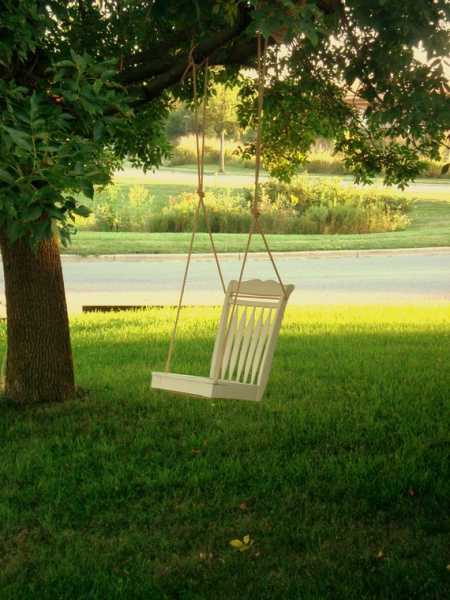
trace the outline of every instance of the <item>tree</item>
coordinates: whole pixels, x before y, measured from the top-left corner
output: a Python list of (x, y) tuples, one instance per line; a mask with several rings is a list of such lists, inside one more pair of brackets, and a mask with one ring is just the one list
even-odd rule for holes
[(237, 111), (238, 93), (238, 86), (230, 87), (218, 82), (212, 87), (212, 94), (208, 101), (208, 105), (207, 118), (209, 126), (219, 138), (219, 172), (225, 173), (225, 136), (235, 136), (239, 135), (239, 124)]
[[(73, 216), (87, 214), (88, 209), (79, 202), (79, 191), (91, 198), (95, 186), (109, 182), (113, 172), (125, 157), (145, 169), (159, 164), (168, 151), (164, 123), (173, 101), (191, 99), (190, 75), (185, 72), (192, 56), (198, 65), (208, 58), (210, 66), (220, 66), (221, 80), (233, 84), (242, 76), (239, 115), (242, 126), (255, 125), (256, 85), (253, 77), (238, 74), (242, 68), (255, 66), (255, 33), (258, 28), (269, 41), (263, 140), (265, 165), (275, 176), (287, 179), (304, 159), (316, 136), (335, 139), (357, 179), (367, 181), (382, 171), (387, 182), (404, 185), (421, 171), (420, 154), (435, 158), (450, 128), (448, 86), (442, 64), (450, 49), (448, 26), (450, 7), (447, 0), (397, 0), (394, 4), (383, 0), (45, 0), (4, 0), (0, 5), (0, 239), (4, 267), (8, 326), (6, 393), (18, 403), (64, 400), (75, 392), (67, 313), (57, 237), (67, 244), (73, 231)], [(354, 89), (368, 104), (363, 116), (344, 101), (345, 94)], [(414, 56), (414, 49), (421, 46), (429, 62), (421, 63)], [(275, 52), (277, 40), (286, 42), (285, 53)]]
[(167, 120), (166, 129), (167, 136), (171, 140), (175, 140), (180, 137), (195, 132), (195, 127), (193, 114), (187, 103), (178, 102), (172, 111), (171, 110)]

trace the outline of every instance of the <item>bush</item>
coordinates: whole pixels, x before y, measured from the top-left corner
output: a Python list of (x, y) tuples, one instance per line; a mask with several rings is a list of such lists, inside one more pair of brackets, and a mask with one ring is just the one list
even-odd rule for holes
[(161, 202), (153, 197), (147, 187), (141, 185), (127, 186), (112, 185), (100, 191), (96, 191), (91, 205), (92, 213), (87, 219), (77, 220), (77, 226), (82, 229), (97, 231), (148, 231), (148, 224), (149, 216), (154, 212), (162, 209)]
[(311, 181), (305, 178), (300, 178), (292, 185), (269, 182), (264, 186), (264, 193), (270, 203), (276, 206), (281, 210), (293, 209), (299, 218), (299, 233), (311, 234), (360, 233), (370, 233), (400, 230), (406, 228), (410, 221), (408, 217), (412, 204), (411, 200), (398, 193), (366, 188), (358, 189), (347, 187), (334, 181)]
[[(411, 207), (411, 201), (397, 193), (367, 189), (356, 189), (333, 182), (313, 181), (300, 177), (294, 184), (289, 185), (272, 182), (264, 183), (261, 204), (261, 222), (266, 233), (337, 234), (368, 233), (401, 230), (409, 224), (408, 214)], [(97, 192), (92, 203), (93, 213), (89, 218), (78, 223), (80, 228), (98, 231), (177, 232), (186, 232), (191, 230), (197, 198), (195, 193), (184, 193), (166, 200), (154, 198), (147, 186), (119, 186), (115, 185)], [(250, 208), (252, 197), (252, 189), (208, 191), (205, 198), (212, 231), (219, 233), (243, 233), (248, 231), (251, 221)], [(202, 213), (198, 229), (201, 233), (208, 230)]]

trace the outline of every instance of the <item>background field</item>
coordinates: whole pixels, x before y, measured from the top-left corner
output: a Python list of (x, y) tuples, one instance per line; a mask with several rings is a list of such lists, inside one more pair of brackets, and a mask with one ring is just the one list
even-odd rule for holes
[[(83, 316), (73, 321), (73, 340), (79, 384), (90, 392), (84, 398), (58, 406), (41, 406), (22, 410), (4, 403), (0, 404), (0, 583), (1, 599), (62, 598), (234, 598), (330, 600), (445, 598), (450, 590), (448, 566), (449, 431), (448, 392), (450, 388), (450, 307), (412, 308), (408, 307), (288, 309), (266, 398), (262, 404), (191, 399), (149, 391), (150, 370), (162, 368), (173, 317), (171, 310), (112, 316)], [(185, 309), (173, 367), (201, 374), (207, 372), (218, 311), (206, 309)], [(235, 551), (228, 542), (249, 534), (254, 545), (246, 552)], [(0, 329), (3, 349), (6, 331)]]

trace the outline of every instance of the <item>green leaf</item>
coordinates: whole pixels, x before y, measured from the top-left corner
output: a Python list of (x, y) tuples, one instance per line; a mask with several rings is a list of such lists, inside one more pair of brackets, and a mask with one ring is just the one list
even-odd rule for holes
[(26, 216), (23, 220), (23, 222), (27, 223), (35, 221), (41, 217), (43, 211), (41, 206), (36, 205), (32, 205), (29, 210)]
[(0, 169), (0, 180), (5, 182), (11, 185), (14, 185), (15, 183), (15, 179), (6, 171), (2, 169)]
[(75, 213), (75, 214), (86, 218), (87, 217), (91, 214), (91, 209), (84, 205), (79, 205), (79, 206), (73, 209), (73, 213)]
[(21, 148), (31, 152), (32, 151), (31, 138), (29, 135), (22, 131), (3, 125), (2, 127), (9, 135), (15, 144)]
[(54, 64), (55, 67), (60, 68), (71, 68), (75, 67), (75, 65), (73, 61), (67, 60), (63, 60)]
[(81, 187), (82, 191), (88, 198), (92, 199), (94, 195), (94, 188), (93, 184), (89, 181), (85, 181), (81, 182)]
[(93, 91), (97, 94), (99, 93), (103, 85), (103, 83), (101, 79), (98, 79), (94, 82), (93, 87)]
[(104, 125), (102, 121), (97, 121), (96, 125), (95, 123), (93, 134), (94, 132), (94, 141), (98, 142), (102, 137), (103, 135), (104, 129)]
[(21, 236), (23, 233), (23, 227), (21, 223), (16, 221), (15, 221), (8, 223), (7, 230), (7, 234), (10, 241), (12, 243), (16, 242)]

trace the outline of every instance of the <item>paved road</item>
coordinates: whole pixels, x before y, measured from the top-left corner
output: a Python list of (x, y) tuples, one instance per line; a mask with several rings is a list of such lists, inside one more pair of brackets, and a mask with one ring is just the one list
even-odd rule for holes
[[(381, 303), (388, 304), (435, 303), (450, 302), (450, 250), (435, 250), (423, 255), (413, 251), (409, 254), (392, 252), (380, 253), (313, 253), (309, 255), (278, 258), (277, 263), (286, 282), (295, 284), (296, 289), (290, 301), (295, 304), (366, 304)], [(125, 260), (77, 259), (63, 257), (63, 265), (70, 312), (79, 312), (83, 304), (116, 304), (151, 305), (176, 304), (185, 263), (183, 257), (172, 257), (166, 260), (153, 257), (151, 261), (129, 257)], [(223, 298), (214, 262), (209, 258), (193, 258), (185, 299), (186, 304), (221, 304)], [(265, 279), (273, 277), (272, 267), (265, 257), (249, 258), (247, 276)], [(235, 257), (223, 256), (222, 263), (226, 280), (238, 277), (240, 261)], [(4, 292), (3, 272), (0, 276), (0, 292)]]
[[(277, 261), (286, 282), (295, 284), (296, 290), (292, 298), (292, 304), (310, 304), (433, 303), (450, 302), (450, 251), (438, 252), (425, 255), (397, 253), (360, 255), (354, 253), (328, 256), (284, 257)], [(168, 260), (73, 260), (67, 259), (63, 261), (67, 293), (71, 312), (78, 312), (82, 304), (176, 304), (184, 266), (184, 260), (180, 257)], [(185, 300), (187, 304), (220, 304), (222, 300), (219, 281), (213, 260), (208, 259), (195, 259), (192, 264)], [(266, 259), (250, 257), (247, 275), (264, 279), (273, 277), (270, 263)], [(236, 257), (225, 257), (222, 263), (226, 279), (236, 278), (239, 271), (239, 263)]]
[[(162, 168), (155, 172), (149, 172), (145, 174), (140, 169), (127, 168), (115, 174), (118, 182), (125, 180), (130, 183), (134, 180), (140, 184), (150, 184), (167, 183), (169, 179), (172, 184), (196, 185), (196, 175), (193, 169), (180, 168), (179, 170), (174, 169)], [(237, 173), (232, 170), (228, 173), (222, 174), (215, 172), (207, 165), (204, 178), (206, 186), (232, 187), (251, 186), (255, 177), (250, 169), (247, 174), (242, 172)], [(441, 193), (448, 192), (450, 195), (450, 182), (443, 180), (433, 180), (429, 182), (424, 180), (410, 184), (405, 191), (414, 192), (436, 192)], [(343, 177), (339, 176), (313, 175), (309, 175), (310, 178), (326, 178), (338, 179), (345, 185), (354, 185), (353, 180), (350, 176)], [(383, 185), (380, 179), (375, 182), (375, 187)], [(267, 175), (263, 174), (261, 179), (267, 179)], [(397, 188), (388, 188), (394, 190)]]

